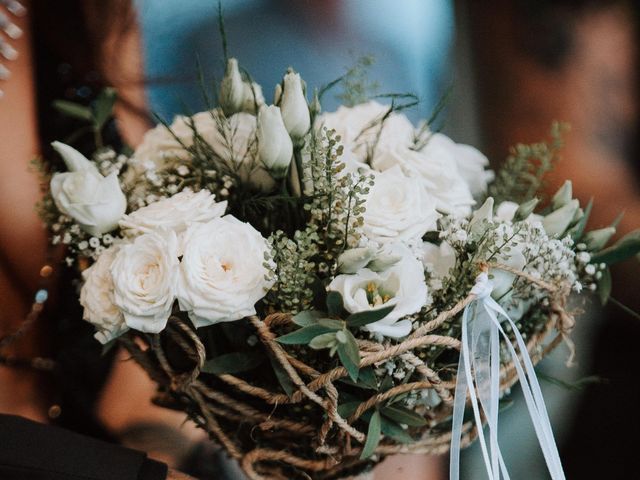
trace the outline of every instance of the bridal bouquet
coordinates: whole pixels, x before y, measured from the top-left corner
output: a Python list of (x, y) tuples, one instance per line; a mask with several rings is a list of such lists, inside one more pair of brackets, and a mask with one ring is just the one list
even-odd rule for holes
[[(95, 325), (98, 342), (122, 344), (158, 384), (157, 404), (183, 410), (238, 462), (250, 478), (337, 478), (365, 470), (391, 453), (451, 451), (452, 478), (456, 478), (459, 449), (472, 441), (486, 421), (490, 438), (479, 435), (490, 479), (506, 474), (497, 442), (498, 410), (513, 384), (520, 381), (552, 478), (564, 478), (532, 365), (567, 337), (575, 321), (566, 303), (570, 293), (597, 292), (605, 302), (610, 290), (609, 265), (638, 252), (637, 233), (608, 246), (616, 226), (585, 232), (591, 205), (580, 206), (568, 181), (551, 199), (542, 200), (542, 179), (558, 155), (562, 125), (553, 125), (551, 142), (516, 146), (502, 168), (493, 174), (483, 153), (433, 130), (432, 120), (414, 126), (402, 112), (416, 103), (410, 95), (366, 97), (348, 75), (309, 96), (299, 74), (290, 69), (276, 88), (273, 105), (266, 104), (261, 88), (229, 58), (224, 76), (208, 111), (178, 118), (153, 128), (130, 156), (102, 146), (90, 159), (63, 143), (54, 143), (68, 170), (53, 173), (42, 209), (55, 243), (67, 245), (67, 261), (83, 270), (79, 297), (85, 320)], [(347, 86), (336, 112), (322, 112), (321, 99), (330, 87)], [(101, 117), (113, 96), (106, 95), (85, 117)]]

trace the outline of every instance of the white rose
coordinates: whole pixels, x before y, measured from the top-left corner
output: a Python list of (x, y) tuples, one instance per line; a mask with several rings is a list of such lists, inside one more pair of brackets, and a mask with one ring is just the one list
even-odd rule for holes
[(51, 194), (58, 209), (78, 222), (83, 229), (92, 235), (100, 235), (115, 229), (126, 210), (126, 199), (120, 187), (116, 172), (104, 177), (100, 174), (94, 164), (73, 148), (59, 142), (55, 142), (51, 145), (63, 158), (70, 172), (54, 174), (50, 182)]
[(488, 185), (494, 178), (494, 171), (486, 169), (489, 165), (489, 160), (485, 155), (475, 148), (469, 145), (463, 144), (458, 144), (450, 140), (453, 145), (454, 156), (458, 170), (468, 185), (473, 196), (477, 198), (486, 194)]
[(121, 311), (115, 304), (114, 295), (114, 286), (111, 273), (111, 266), (119, 248), (117, 244), (103, 251), (96, 262), (82, 273), (84, 281), (80, 294), (80, 303), (84, 308), (83, 319), (94, 325), (97, 330), (94, 336), (100, 343), (104, 344), (121, 335), (128, 329)]
[(276, 106), (262, 106), (258, 115), (258, 123), (257, 132), (259, 156), (261, 161), (274, 178), (283, 178), (286, 174), (292, 159), (293, 153), (293, 143), (285, 127), (280, 109)]
[(405, 176), (398, 166), (377, 174), (372, 188), (366, 197), (365, 206), (363, 231), (369, 239), (382, 243), (400, 240), (408, 241), (422, 237), (427, 231), (436, 228), (436, 222), (439, 216), (435, 209), (435, 203), (424, 188), (422, 183), (418, 178)]
[(177, 238), (174, 232), (169, 231), (160, 233), (156, 232), (142, 234), (129, 243), (122, 244), (111, 267), (111, 272), (114, 285), (114, 301), (123, 313), (127, 326), (143, 332), (158, 333), (163, 330), (170, 315), (175, 298), (179, 267)]
[(121, 228), (129, 235), (135, 235), (156, 230), (171, 230), (178, 234), (183, 233), (192, 223), (204, 223), (224, 215), (227, 205), (227, 201), (215, 202), (215, 196), (206, 190), (202, 190), (196, 193), (186, 190), (170, 197), (151, 204), (135, 211), (125, 216), (120, 223)]
[[(368, 146), (377, 140), (376, 147), (395, 146), (408, 148), (413, 144), (415, 130), (412, 124), (405, 115), (397, 113), (389, 113), (390, 106), (380, 104), (374, 100), (351, 107), (340, 106), (336, 112), (322, 114), (317, 121), (318, 126), (336, 130), (337, 134), (341, 136), (341, 142), (347, 150), (351, 150), (361, 162), (366, 158)], [(382, 124), (384, 116), (387, 117)]]
[(420, 311), (428, 302), (429, 297), (424, 275), (424, 270), (421, 262), (407, 253), (400, 261), (385, 271), (377, 273), (365, 268), (353, 275), (345, 274), (336, 276), (328, 286), (328, 290), (338, 292), (342, 295), (345, 309), (350, 313), (355, 313), (374, 310), (393, 305), (394, 309), (383, 319), (363, 327), (366, 330), (393, 338), (399, 338), (408, 335), (412, 328), (411, 320), (402, 318)]
[(275, 183), (257, 159), (256, 117), (248, 113), (238, 113), (226, 118), (215, 110), (198, 113), (191, 117), (178, 116), (168, 129), (161, 124), (145, 134), (143, 141), (129, 161), (130, 170), (126, 176), (126, 183), (130, 188), (134, 187), (140, 175), (150, 169), (160, 170), (187, 163), (190, 154), (184, 149), (194, 144), (194, 127), (200, 138), (210, 146), (213, 153), (226, 162), (230, 168), (235, 169), (243, 182), (247, 182), (259, 190), (268, 191), (274, 189)]
[(310, 113), (303, 89), (301, 78), (299, 74), (289, 70), (285, 75), (283, 81), (284, 87), (279, 100), (279, 105), (282, 112), (282, 117), (284, 124), (292, 139), (297, 140), (303, 138), (310, 128)]
[(255, 305), (266, 293), (273, 283), (265, 278), (268, 272), (264, 266), (265, 256), (269, 249), (266, 241), (257, 230), (247, 223), (242, 222), (232, 216), (228, 215), (205, 224), (196, 224), (186, 231), (184, 242), (185, 250), (180, 267), (178, 287), (178, 299), (181, 309), (187, 311), (196, 328), (222, 322), (233, 321), (256, 313)]
[(458, 216), (464, 216), (470, 213), (471, 206), (475, 203), (469, 187), (459, 172), (456, 164), (454, 152), (450, 149), (450, 140), (440, 134), (434, 134), (424, 148), (420, 151), (416, 151), (403, 147), (378, 147), (373, 163), (373, 168), (382, 171), (398, 165), (408, 174), (416, 175), (421, 178), (427, 190), (436, 201), (436, 208), (442, 212)]

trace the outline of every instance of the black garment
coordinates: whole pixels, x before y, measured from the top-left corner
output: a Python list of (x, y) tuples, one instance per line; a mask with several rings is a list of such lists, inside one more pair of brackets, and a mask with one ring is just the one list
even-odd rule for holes
[(41, 424), (19, 417), (0, 414), (0, 479), (5, 480), (166, 480), (168, 466), (147, 458), (145, 454), (74, 433), (57, 427)]

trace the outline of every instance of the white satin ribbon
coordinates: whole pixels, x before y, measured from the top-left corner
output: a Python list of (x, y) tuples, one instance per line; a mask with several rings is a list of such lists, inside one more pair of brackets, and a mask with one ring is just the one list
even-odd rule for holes
[[(500, 334), (504, 339), (516, 369), (530, 416), (552, 480), (565, 480), (564, 474), (539, 384), (524, 341), (516, 326), (504, 310), (491, 296), (493, 285), (486, 273), (481, 273), (476, 279), (476, 283), (471, 292), (478, 297), (465, 308), (462, 318), (461, 354), (458, 369), (454, 403), (450, 464), (450, 480), (459, 480), (460, 450), (463, 420), (468, 391), (475, 421), (479, 431), (478, 437), (484, 462), (489, 480), (510, 479), (498, 443), (498, 419), (500, 388)], [(520, 353), (520, 358), (502, 326), (499, 317), (510, 325)], [(482, 428), (481, 410), (487, 422), (489, 438), (489, 447)]]

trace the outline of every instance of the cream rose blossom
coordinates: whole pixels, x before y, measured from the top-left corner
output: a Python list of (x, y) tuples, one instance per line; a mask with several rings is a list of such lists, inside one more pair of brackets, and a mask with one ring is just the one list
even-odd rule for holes
[(208, 223), (194, 225), (186, 232), (184, 240), (184, 255), (181, 262), (178, 286), (178, 299), (181, 309), (187, 311), (196, 328), (221, 322), (233, 321), (256, 313), (255, 305), (266, 293), (273, 282), (266, 279), (268, 272), (264, 265), (268, 244), (261, 234), (250, 225), (240, 221), (232, 216), (228, 215), (213, 220)]
[(184, 232), (188, 226), (194, 223), (205, 223), (215, 218), (223, 216), (227, 207), (227, 201), (215, 202), (215, 196), (206, 190), (202, 190), (196, 193), (188, 190), (176, 194), (169, 198), (158, 201), (139, 209), (124, 217), (120, 225), (126, 234), (133, 235), (159, 230), (171, 230), (178, 234)]
[(111, 267), (114, 259), (119, 249), (119, 245), (114, 245), (103, 252), (98, 258), (96, 262), (82, 273), (84, 281), (80, 294), (80, 303), (84, 308), (83, 319), (94, 325), (97, 331), (94, 336), (100, 343), (104, 344), (118, 337), (128, 329), (122, 313), (115, 303), (114, 294), (114, 286), (111, 273)]
[(363, 231), (369, 239), (382, 243), (400, 240), (409, 241), (420, 238), (428, 231), (436, 228), (436, 222), (439, 216), (435, 209), (435, 202), (425, 190), (421, 181), (417, 178), (404, 175), (398, 166), (376, 175), (374, 184), (366, 198), (365, 206)]
[(152, 333), (157, 333), (164, 329), (171, 312), (176, 296), (176, 284), (179, 270), (178, 249), (178, 242), (174, 231), (162, 231), (142, 234), (129, 243), (122, 244), (110, 268), (114, 286), (114, 303), (122, 312), (127, 326), (136, 330)]

